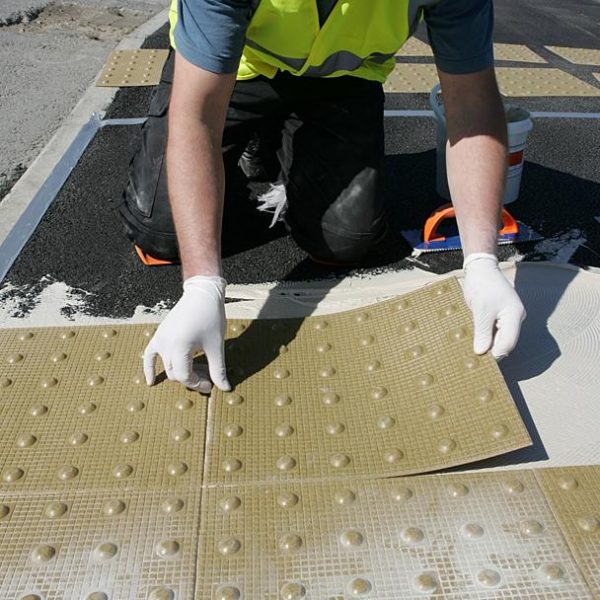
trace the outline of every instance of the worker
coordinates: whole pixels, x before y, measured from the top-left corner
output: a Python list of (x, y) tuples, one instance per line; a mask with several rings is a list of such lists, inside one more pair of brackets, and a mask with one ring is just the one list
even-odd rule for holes
[[(147, 384), (153, 384), (155, 357), (161, 356), (168, 379), (179, 381), (189, 389), (208, 392), (212, 383), (222, 390), (230, 390), (224, 357), (225, 287), (221, 265), (221, 228), (224, 203), (228, 202), (228, 183), (239, 163), (252, 176), (268, 166), (264, 146), (278, 158), (279, 175), (264, 201), (285, 223), (293, 239), (317, 262), (355, 266), (386, 233), (382, 190), (384, 82), (395, 66), (395, 54), (424, 18), (443, 93), (448, 131), (447, 172), (464, 254), (464, 295), (474, 319), (474, 352), (502, 358), (515, 347), (525, 312), (518, 295), (499, 268), (496, 253), (498, 228), (506, 169), (507, 135), (505, 114), (495, 78), (492, 46), (493, 0), (174, 0), (171, 10), (174, 74), (168, 64), (151, 106), (140, 149), (134, 160), (122, 212), (130, 235), (143, 250), (159, 258), (180, 257), (183, 274), (183, 295), (157, 329), (142, 358)], [(193, 355), (203, 350), (208, 362), (207, 373), (193, 370)]]

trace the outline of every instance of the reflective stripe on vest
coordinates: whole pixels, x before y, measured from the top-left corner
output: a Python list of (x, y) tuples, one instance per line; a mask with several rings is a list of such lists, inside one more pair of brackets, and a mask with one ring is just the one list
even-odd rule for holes
[[(254, 11), (247, 32), (246, 42), (237, 75), (238, 79), (249, 79), (259, 75), (272, 77), (280, 70), (288, 71), (295, 75), (317, 77), (329, 77), (349, 74), (359, 77), (383, 82), (395, 66), (394, 55), (418, 25), (424, 0), (338, 0), (321, 28), (316, 0), (252, 0)], [(170, 10), (171, 42), (174, 47), (173, 32), (177, 18), (177, 0), (172, 0)]]

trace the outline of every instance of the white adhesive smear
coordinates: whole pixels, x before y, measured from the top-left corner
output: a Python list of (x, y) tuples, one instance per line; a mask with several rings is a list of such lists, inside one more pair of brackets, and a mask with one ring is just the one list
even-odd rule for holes
[(161, 320), (168, 310), (163, 302), (153, 307), (138, 306), (131, 318), (121, 319), (115, 319), (107, 317), (100, 317), (87, 314), (87, 305), (85, 299), (90, 293), (80, 289), (73, 288), (61, 282), (47, 283), (42, 279), (43, 286), (40, 292), (33, 286), (22, 286), (18, 287), (11, 284), (6, 284), (0, 288), (0, 326), (6, 328), (59, 326), (66, 325), (88, 325), (157, 322)]
[[(371, 276), (349, 277), (339, 281), (328, 280), (307, 282), (290, 282), (249, 285), (228, 285), (227, 298), (235, 301), (225, 305), (228, 318), (279, 318), (326, 314), (375, 303), (413, 290), (439, 279), (438, 275), (415, 269), (405, 271), (385, 273)], [(10, 327), (112, 324), (159, 322), (163, 319), (172, 303), (162, 301), (151, 307), (139, 305), (130, 317), (120, 318), (102, 317), (91, 315), (86, 300), (92, 294), (83, 289), (73, 288), (62, 282), (53, 281), (48, 278), (41, 280), (39, 285), (15, 286), (7, 283), (0, 288), (0, 327)]]

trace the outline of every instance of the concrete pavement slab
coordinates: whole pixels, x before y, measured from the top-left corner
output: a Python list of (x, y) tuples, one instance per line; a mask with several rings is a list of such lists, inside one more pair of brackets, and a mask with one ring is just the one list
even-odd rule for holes
[(113, 0), (45, 3), (37, 0), (9, 0), (0, 4), (0, 69), (2, 118), (0, 122), (0, 200), (4, 197), (55, 132), (97, 74), (107, 55), (119, 40), (166, 5), (166, 0), (135, 1), (124, 4)]

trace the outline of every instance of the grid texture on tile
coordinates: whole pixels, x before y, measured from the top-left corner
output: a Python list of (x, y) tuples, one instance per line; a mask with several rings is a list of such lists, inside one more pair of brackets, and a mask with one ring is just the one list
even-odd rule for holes
[(477, 599), (563, 599), (580, 600), (592, 597), (531, 471), (503, 473), (425, 476), (339, 485), (302, 483), (211, 489), (206, 492), (201, 523), (197, 592), (200, 598), (312, 598), (341, 600), (356, 597), (383, 600), (440, 597), (452, 600)]
[(139, 491), (200, 489), (203, 466), (207, 399), (168, 381), (148, 389), (140, 372), (140, 355), (155, 328), (144, 326), (112, 327), (96, 327), (65, 329), (5, 330), (0, 335), (0, 413), (2, 417), (3, 433), (0, 437), (0, 492), (73, 492), (77, 490), (135, 490)]
[(496, 60), (510, 61), (532, 63), (546, 63), (546, 61), (532, 50), (525, 45), (497, 43), (494, 46), (494, 56)]
[(537, 477), (553, 512), (574, 555), (591, 589), (600, 597), (600, 466), (576, 467), (545, 469), (536, 470)]
[[(511, 97), (560, 96), (600, 96), (600, 89), (558, 69), (550, 68), (528, 68), (496, 67), (496, 73), (500, 89), (503, 95)], [(398, 63), (384, 85), (385, 91), (389, 93), (428, 93), (438, 81), (435, 65), (431, 64), (416, 64)]]
[(141, 600), (166, 598), (193, 599), (197, 549), (197, 535), (201, 493), (193, 491), (174, 495), (167, 492), (118, 492), (118, 493), (8, 494), (0, 493), (0, 597), (4, 599), (21, 599), (33, 593), (44, 600), (88, 599), (97, 600)]
[(109, 56), (107, 62), (96, 83), (97, 87), (117, 87), (150, 86), (159, 84), (162, 71), (168, 55), (168, 50), (162, 49), (137, 49), (135, 50), (115, 50)]
[(472, 352), (471, 317), (456, 279), (449, 279), (396, 299), (360, 309), (323, 317), (229, 322), (228, 359), (232, 384), (238, 384), (232, 393), (215, 392), (209, 410), (205, 483), (215, 485), (276, 481), (390, 476), (429, 471), (508, 452), (532, 443), (494, 361), (490, 356), (476, 357)]
[(587, 65), (600, 66), (600, 49), (563, 47), (551, 46), (547, 46), (546, 48), (569, 62), (580, 65)]
[(0, 438), (0, 598), (38, 597), (42, 599), (138, 600), (193, 597), (205, 439), (207, 399), (167, 381), (148, 389), (140, 372), (141, 353), (154, 331), (154, 326), (7, 329), (0, 333), (0, 416), (2, 427)]
[[(24, 599), (149, 600), (205, 598), (398, 598), (418, 598), (437, 594), (452, 599), (506, 598), (583, 599), (591, 597), (587, 585), (597, 590), (597, 497), (600, 481), (598, 470), (577, 473), (577, 488), (586, 495), (572, 495), (567, 508), (552, 496), (554, 487), (573, 489), (572, 482), (547, 470), (540, 477), (551, 501), (549, 506), (532, 472), (383, 479), (374, 478), (447, 466), (505, 452), (530, 441), (492, 358), (472, 355), (470, 318), (456, 280), (447, 280), (389, 302), (326, 317), (269, 321), (229, 321), (227, 351), (234, 391), (207, 399), (166, 380), (148, 389), (139, 370), (141, 354), (155, 326), (94, 327), (3, 330), (0, 339), (0, 597)], [(582, 526), (592, 541), (569, 531)]]

